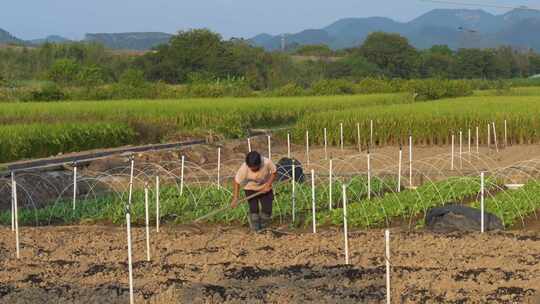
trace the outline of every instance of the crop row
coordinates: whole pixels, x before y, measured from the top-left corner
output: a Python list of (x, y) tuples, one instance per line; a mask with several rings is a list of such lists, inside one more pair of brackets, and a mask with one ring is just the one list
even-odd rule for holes
[[(362, 145), (367, 145), (370, 135), (370, 121), (373, 120), (374, 130), (374, 142), (382, 145), (406, 142), (408, 135), (412, 135), (415, 142), (425, 144), (448, 144), (451, 140), (451, 135), (455, 134), (457, 143), (459, 132), (463, 131), (463, 140), (467, 140), (470, 128), (472, 143), (476, 142), (476, 127), (479, 127), (479, 143), (486, 143), (488, 139), (488, 125), (495, 121), (497, 138), (500, 145), (503, 141), (504, 131), (504, 121), (507, 120), (507, 138), (509, 143), (531, 143), (540, 141), (540, 103), (533, 97), (497, 97), (477, 96), (464, 98), (443, 100), (432, 102), (424, 102), (368, 107), (360, 107), (339, 111), (331, 111), (306, 115), (296, 124), (294, 136), (295, 140), (301, 140), (305, 135), (306, 130), (310, 130), (310, 140), (321, 145), (324, 141), (323, 132), (324, 127), (328, 129), (328, 140), (336, 145), (340, 139), (340, 124), (343, 123), (344, 139), (346, 144), (358, 144), (357, 124), (360, 124), (360, 136)], [(490, 135), (490, 142), (494, 143), (494, 133), (491, 125)]]
[(127, 124), (117, 123), (84, 123), (82, 124), (21, 124), (4, 126), (0, 127), (0, 163), (25, 158), (38, 157), (42, 157), (64, 152), (78, 151), (110, 146), (117, 146), (132, 143), (135, 139), (135, 133)]
[[(503, 224), (507, 227), (512, 227), (519, 223), (524, 223), (524, 221), (528, 216), (535, 215), (537, 210), (540, 209), (540, 184), (538, 181), (532, 181), (517, 190), (509, 190), (500, 192), (493, 196), (488, 197), (484, 200), (486, 211), (494, 214), (503, 221)], [(480, 202), (476, 201), (473, 206), (480, 209)]]
[[(470, 177), (452, 178), (444, 181), (427, 183), (415, 190), (404, 190), (398, 193), (396, 181), (392, 178), (372, 179), (372, 198), (367, 200), (366, 177), (358, 177), (347, 183), (349, 222), (353, 227), (375, 227), (387, 225), (397, 218), (412, 219), (421, 216), (429, 208), (453, 201), (461, 201), (467, 198), (476, 198), (479, 191), (479, 179)], [(19, 216), (22, 225), (41, 225), (63, 223), (76, 223), (82, 221), (109, 222), (119, 224), (123, 223), (127, 195), (123, 192), (120, 196), (112, 195), (96, 199), (78, 202), (76, 210), (72, 210), (71, 201), (61, 201), (40, 209), (21, 208)], [(228, 206), (230, 198), (230, 189), (224, 188), (195, 186), (186, 188), (182, 196), (176, 186), (171, 186), (160, 189), (160, 215), (163, 221), (181, 224), (190, 222), (214, 210)], [(329, 185), (325, 183), (317, 184), (316, 191), (317, 220), (319, 225), (342, 224), (342, 215), (341, 184), (337, 182), (332, 185), (333, 193), (332, 202), (333, 210), (329, 210), (330, 198)], [(293, 197), (291, 184), (287, 183), (276, 186), (276, 200), (274, 206), (274, 221), (281, 223), (291, 223), (293, 210)], [(294, 198), (295, 206), (295, 225), (306, 225), (310, 223), (312, 209), (311, 186), (307, 183), (296, 185)], [(246, 212), (244, 208), (228, 209), (207, 220), (218, 223), (229, 223), (245, 221)], [(144, 200), (143, 191), (139, 190), (133, 194), (132, 217), (133, 221), (140, 224), (144, 223)], [(7, 225), (11, 218), (9, 211), (0, 214), (0, 223)], [(151, 218), (155, 219), (155, 194), (150, 194)], [(488, 188), (496, 186), (495, 180), (487, 179)]]

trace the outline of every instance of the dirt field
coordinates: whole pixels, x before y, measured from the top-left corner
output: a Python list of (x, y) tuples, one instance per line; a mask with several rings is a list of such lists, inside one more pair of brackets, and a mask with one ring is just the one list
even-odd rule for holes
[[(328, 230), (315, 234), (295, 234), (272, 232), (261, 234), (250, 234), (243, 228), (209, 227), (204, 231), (191, 227), (165, 228), (159, 233), (152, 231), (152, 262), (145, 261), (144, 229), (136, 228), (133, 233), (136, 303), (383, 303), (385, 299), (384, 239), (382, 230), (350, 232), (351, 266), (344, 265), (343, 234), (337, 230)], [(540, 292), (540, 235), (536, 232), (505, 232), (481, 235), (475, 234), (442, 236), (426, 232), (412, 232), (393, 230), (391, 235), (392, 253), (392, 303), (539, 303), (534, 294)], [(6, 228), (0, 228), (0, 303), (128, 303), (126, 232), (120, 227), (75, 226), (67, 227), (22, 228), (21, 234), (22, 244), (20, 261), (15, 259), (13, 232)]]

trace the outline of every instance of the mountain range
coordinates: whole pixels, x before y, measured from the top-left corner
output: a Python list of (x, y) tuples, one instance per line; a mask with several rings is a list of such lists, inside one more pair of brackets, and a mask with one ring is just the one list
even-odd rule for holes
[[(454, 49), (462, 48), (493, 47), (501, 45), (509, 45), (519, 48), (532, 48), (540, 52), (540, 11), (523, 8), (518, 8), (501, 15), (494, 15), (479, 9), (436, 9), (428, 12), (408, 22), (400, 22), (384, 17), (352, 18), (341, 19), (321, 29), (309, 29), (296, 33), (281, 35), (260, 34), (250, 39), (252, 44), (270, 50), (276, 50), (281, 48), (283, 35), (288, 48), (296, 45), (325, 44), (334, 49), (348, 48), (360, 45), (369, 34), (376, 31), (398, 33), (408, 38), (415, 47), (423, 49), (438, 44), (445, 44)], [(94, 41), (102, 43), (109, 48), (116, 49), (147, 50), (158, 45), (169, 41), (171, 34), (156, 32), (135, 32), (133, 33), (104, 33), (86, 34), (83, 41)], [(27, 41), (15, 37), (6, 31), (0, 29), (0, 44), (10, 43), (15, 44), (37, 45), (47, 41), (59, 43), (66, 42), (71, 40), (58, 36), (50, 36), (46, 38)]]
[(447, 44), (451, 49), (481, 47), (495, 47), (501, 45), (511, 45), (518, 48), (532, 48), (540, 52), (540, 40), (538, 34), (540, 30), (540, 11), (528, 9), (518, 8), (501, 15), (494, 15), (479, 9), (436, 9), (426, 13), (408, 22), (398, 22), (386, 17), (352, 18), (341, 19), (321, 29), (309, 29), (296, 33), (275, 35), (261, 34), (249, 39), (253, 44), (269, 50), (275, 50), (281, 48), (283, 36), (287, 45), (325, 44), (334, 49), (348, 48), (360, 45), (369, 34), (376, 31), (398, 33), (408, 38), (415, 47), (423, 49), (438, 44)]
[[(132, 32), (128, 33), (88, 33), (82, 41), (89, 41), (101, 43), (106, 47), (112, 49), (141, 50), (148, 50), (158, 45), (167, 43), (172, 36), (171, 34), (158, 32)], [(13, 44), (31, 46), (39, 45), (47, 42), (56, 43), (63, 43), (72, 42), (74, 41), (57, 35), (51, 35), (41, 39), (23, 40), (15, 37), (5, 30), (0, 29), (0, 44)]]

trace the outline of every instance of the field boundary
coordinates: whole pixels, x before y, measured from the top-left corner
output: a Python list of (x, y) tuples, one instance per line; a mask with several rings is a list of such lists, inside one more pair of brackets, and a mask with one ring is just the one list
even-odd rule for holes
[(121, 154), (154, 151), (168, 150), (197, 145), (206, 144), (208, 140), (192, 140), (192, 141), (145, 145), (141, 146), (137, 146), (114, 148), (92, 152), (80, 152), (75, 155), (43, 158), (34, 160), (20, 161), (2, 164), (0, 164), (0, 176), (6, 176), (13, 172), (39, 169), (58, 166), (70, 163), (82, 163)]

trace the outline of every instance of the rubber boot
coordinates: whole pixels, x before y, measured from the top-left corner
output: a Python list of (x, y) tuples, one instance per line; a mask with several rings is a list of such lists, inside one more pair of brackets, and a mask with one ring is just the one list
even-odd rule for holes
[(257, 232), (261, 230), (261, 219), (259, 215), (254, 213), (252, 214), (250, 214), (250, 229)]
[(260, 215), (261, 225), (261, 229), (266, 229), (270, 226), (271, 222), (271, 215), (265, 213), (261, 213)]

